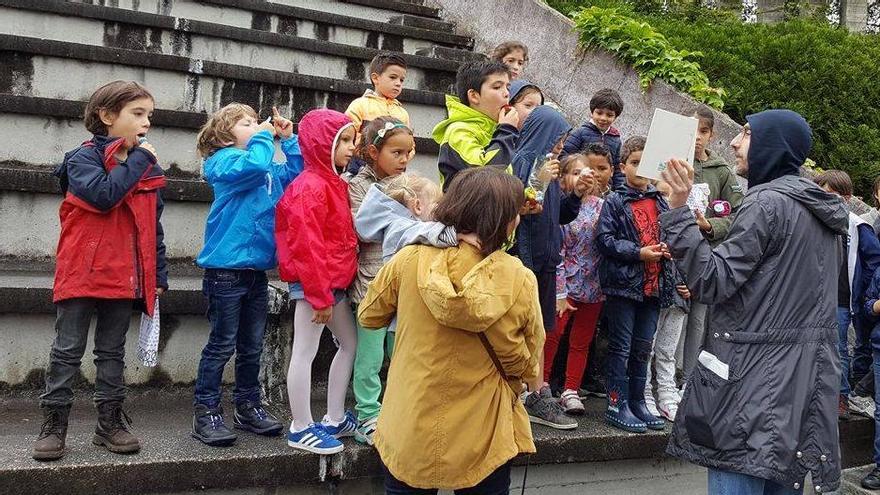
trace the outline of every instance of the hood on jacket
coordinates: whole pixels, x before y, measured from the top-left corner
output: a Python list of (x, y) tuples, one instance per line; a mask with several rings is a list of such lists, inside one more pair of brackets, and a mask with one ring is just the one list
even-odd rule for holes
[(450, 95), (446, 95), (445, 100), (448, 114), (448, 118), (442, 121), (435, 126), (432, 132), (433, 139), (439, 144), (443, 144), (446, 131), (451, 124), (459, 122), (465, 122), (476, 127), (487, 136), (491, 136), (497, 126), (497, 122), (488, 116), (476, 110), (461, 102), (457, 97)]
[(846, 234), (849, 226), (849, 212), (845, 203), (838, 195), (826, 192), (813, 182), (800, 176), (788, 175), (756, 189), (750, 189), (749, 193), (765, 190), (772, 190), (791, 198), (801, 204), (829, 229), (840, 235)]
[(545, 155), (550, 152), (559, 140), (573, 128), (558, 111), (548, 106), (539, 106), (534, 109), (526, 119), (520, 132), (520, 140), (512, 161), (515, 170), (522, 174), (530, 173), (532, 165), (537, 157)]
[(720, 155), (709, 149), (705, 149), (708, 156), (707, 160), (703, 161), (697, 160), (695, 157), (695, 161), (700, 163), (703, 169), (710, 168), (715, 168), (723, 166), (726, 167), (728, 166), (726, 161)]
[[(511, 83), (509, 93), (509, 101), (512, 102), (517, 96), (521, 91), (528, 87), (532, 87), (540, 91), (539, 87), (529, 81), (522, 79), (517, 79)], [(541, 105), (544, 105), (545, 102), (543, 92), (540, 92), (541, 98)]]
[[(481, 261), (478, 249), (463, 243), (461, 247), (443, 249), (440, 256), (424, 256), (419, 260), (418, 285), (420, 296), (433, 316), (441, 325), (472, 332), (483, 332), (508, 312), (517, 301), (518, 292), (524, 284), (527, 271), (517, 259), (502, 251), (496, 251)], [(499, 267), (512, 263), (520, 265), (520, 269), (499, 269)]]
[(751, 128), (751, 136), (747, 159), (748, 163), (748, 186), (752, 187), (760, 185), (786, 175), (798, 176), (812, 146), (811, 128), (804, 118), (791, 110), (781, 109), (777, 110), (768, 110), (745, 117)]
[(305, 114), (300, 121), (298, 129), (300, 147), (304, 161), (304, 169), (325, 170), (334, 174), (338, 175), (334, 162), (334, 153), (336, 145), (342, 132), (348, 127), (353, 125), (349, 117), (342, 113), (328, 109), (315, 109)]

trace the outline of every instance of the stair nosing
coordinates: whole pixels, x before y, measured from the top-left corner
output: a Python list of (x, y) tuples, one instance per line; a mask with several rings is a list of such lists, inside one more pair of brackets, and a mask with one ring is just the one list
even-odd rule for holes
[[(283, 34), (274, 32), (251, 29), (204, 21), (88, 4), (72, 3), (62, 0), (44, 0), (38, 4), (25, 0), (0, 0), (0, 6), (24, 10), (61, 15), (74, 15), (81, 18), (147, 27), (226, 40), (241, 41), (260, 45), (273, 46), (339, 57), (369, 60), (384, 50)], [(428, 70), (436, 70), (455, 73), (460, 63), (454, 60), (429, 57), (413, 54), (399, 53), (413, 67)], [(222, 31), (230, 31), (230, 34), (222, 34)]]
[(343, 3), (373, 7), (394, 12), (422, 17), (433, 20), (442, 20), (440, 16), (440, 9), (423, 5), (415, 4), (393, 0), (339, 0)]

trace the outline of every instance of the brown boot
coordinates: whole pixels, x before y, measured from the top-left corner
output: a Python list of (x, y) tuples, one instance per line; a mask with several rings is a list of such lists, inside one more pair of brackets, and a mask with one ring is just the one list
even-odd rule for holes
[(123, 411), (121, 403), (104, 403), (98, 405), (98, 422), (93, 439), (93, 444), (106, 447), (110, 452), (128, 454), (139, 452), (140, 448), (139, 440), (128, 431), (131, 421), (127, 414)]
[(41, 428), (40, 434), (33, 446), (32, 456), (34, 460), (48, 461), (61, 459), (64, 455), (69, 413), (71, 406), (45, 406), (42, 408), (44, 417), (44, 422)]

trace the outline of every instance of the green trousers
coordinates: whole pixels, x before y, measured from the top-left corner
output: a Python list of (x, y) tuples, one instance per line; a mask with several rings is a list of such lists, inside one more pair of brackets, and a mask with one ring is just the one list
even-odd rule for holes
[(380, 398), (382, 391), (382, 385), (379, 374), (386, 355), (390, 358), (393, 351), (394, 339), (394, 332), (387, 332), (387, 328), (375, 329), (365, 329), (358, 323), (357, 328), (358, 339), (353, 374), (353, 389), (356, 401), (356, 410), (359, 423), (378, 416), (381, 408)]

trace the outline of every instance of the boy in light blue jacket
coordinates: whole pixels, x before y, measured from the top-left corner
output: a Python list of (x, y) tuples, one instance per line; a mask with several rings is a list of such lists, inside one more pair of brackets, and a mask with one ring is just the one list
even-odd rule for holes
[[(247, 105), (232, 103), (217, 111), (200, 130), (197, 149), (204, 160), (204, 177), (213, 189), (214, 199), (207, 220), (204, 246), (196, 262), (204, 269), (203, 292), (207, 300), (211, 333), (200, 360), (195, 388), (192, 436), (211, 446), (231, 445), (238, 436), (225, 426), (220, 402), (223, 369), (235, 352), (234, 427), (262, 435), (276, 436), (285, 428), (263, 408), (258, 375), (268, 308), (268, 282), (266, 271), (277, 266), (274, 230), (275, 206), (286, 188), (303, 169), (303, 161), (291, 121), (280, 116), (275, 108), (273, 120), (260, 123), (254, 110)], [(276, 134), (281, 138), (281, 148), (286, 158), (286, 164), (274, 164)]]

